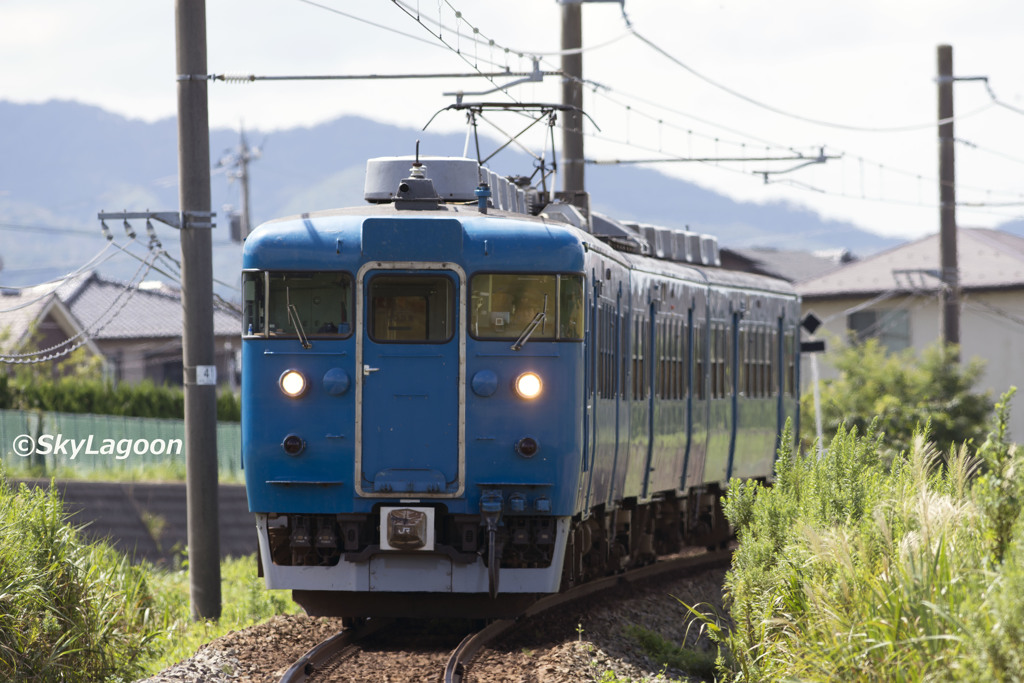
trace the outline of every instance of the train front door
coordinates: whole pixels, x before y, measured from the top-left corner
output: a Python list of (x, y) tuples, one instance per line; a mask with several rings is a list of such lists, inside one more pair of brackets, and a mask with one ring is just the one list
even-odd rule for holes
[(357, 336), (356, 365), (357, 370), (356, 463), (357, 494), (367, 496), (448, 497), (461, 495), (464, 485), (464, 398), (465, 338), (461, 313), (465, 308), (465, 276), (460, 267), (450, 263), (374, 262), (361, 268), (357, 281), (357, 317), (362, 327)]

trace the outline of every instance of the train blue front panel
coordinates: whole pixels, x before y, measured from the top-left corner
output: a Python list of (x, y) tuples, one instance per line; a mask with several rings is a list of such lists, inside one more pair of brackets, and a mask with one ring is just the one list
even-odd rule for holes
[[(267, 304), (267, 319), (243, 339), (243, 456), (251, 511), (290, 514), (373, 513), (375, 506), (409, 498), (442, 504), (450, 514), (480, 514), (480, 497), (486, 491), (498, 491), (517, 506), (505, 511), (568, 516), (576, 511), (582, 450), (583, 343), (530, 340), (517, 352), (506, 341), (476, 339), (467, 328), (467, 295), (475, 271), (583, 272), (582, 244), (570, 229), (522, 221), (493, 221), (474, 216), (458, 219), (404, 214), (400, 219), (344, 215), (307, 216), (263, 225), (246, 240), (243, 268), (267, 275), (260, 287), (276, 287), (272, 273), (289, 273), (297, 283), (300, 274), (315, 272), (343, 275), (351, 284), (350, 310), (340, 316), (317, 311), (334, 311), (334, 302), (316, 301), (304, 328), (332, 325), (337, 335), (318, 335), (306, 328), (309, 349), (298, 336), (275, 338), (289, 323), (275, 318), (273, 302)], [(522, 400), (512, 389), (512, 383), (522, 372), (536, 372), (543, 378), (544, 392), (536, 401)], [(309, 384), (301, 396), (289, 397), (283, 393), (280, 379), (290, 369), (302, 373)], [(539, 448), (526, 456), (516, 446), (533, 438)], [(300, 284), (282, 287), (285, 296), (294, 297)], [(301, 442), (297, 453), (287, 451), (288, 438)], [(294, 301), (281, 308), (278, 318), (285, 318)]]

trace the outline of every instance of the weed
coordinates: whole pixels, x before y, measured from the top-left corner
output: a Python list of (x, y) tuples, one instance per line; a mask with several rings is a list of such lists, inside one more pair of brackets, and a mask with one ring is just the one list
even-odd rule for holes
[(684, 648), (669, 641), (657, 633), (635, 625), (626, 625), (625, 630), (626, 635), (640, 646), (649, 658), (660, 665), (706, 679), (712, 677), (715, 671), (715, 655), (709, 653), (696, 651)]

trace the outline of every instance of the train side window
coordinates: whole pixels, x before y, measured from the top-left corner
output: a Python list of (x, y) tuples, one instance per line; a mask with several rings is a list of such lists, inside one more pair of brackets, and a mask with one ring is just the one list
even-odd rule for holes
[(584, 331), (584, 310), (583, 277), (578, 275), (558, 275), (558, 320), (559, 327), (558, 338), (565, 340), (582, 340)]
[(599, 308), (598, 335), (600, 360), (598, 368), (598, 378), (599, 398), (610, 399), (615, 397), (615, 374), (616, 370), (615, 345), (617, 330), (617, 319), (611, 306), (606, 303), (602, 303)]
[(619, 346), (620, 368), (618, 382), (619, 380), (620, 397), (624, 400), (628, 398), (627, 378), (629, 377), (629, 361), (631, 350), (629, 342), (630, 340), (630, 326), (626, 314), (620, 314), (618, 327), (620, 332)]
[(442, 275), (377, 275), (370, 280), (368, 291), (368, 325), (373, 341), (381, 343), (444, 343), (451, 339), (454, 333), (454, 286), (452, 280)]
[[(291, 272), (287, 273), (268, 273), (267, 332), (271, 337), (297, 338), (300, 333), (310, 338), (330, 338), (345, 337), (351, 334), (352, 286), (352, 276), (342, 272)], [(258, 311), (258, 300), (254, 300), (254, 311)]]
[(719, 356), (719, 326), (713, 322), (710, 327), (710, 334), (711, 338), (709, 351), (710, 359), (709, 367), (711, 378), (710, 398), (715, 399), (719, 397)]
[(769, 395), (774, 396), (778, 395), (778, 386), (779, 370), (778, 366), (779, 352), (779, 346), (778, 333), (777, 329), (771, 329), (770, 334), (769, 363)]
[(796, 389), (796, 346), (795, 335), (792, 330), (787, 330), (784, 336), (784, 361), (785, 381), (784, 392), (787, 397), (794, 397)]
[(704, 335), (704, 326), (698, 323), (693, 326), (693, 357), (694, 361), (693, 380), (695, 396), (696, 400), (705, 400), (706, 392), (705, 350), (706, 342)]

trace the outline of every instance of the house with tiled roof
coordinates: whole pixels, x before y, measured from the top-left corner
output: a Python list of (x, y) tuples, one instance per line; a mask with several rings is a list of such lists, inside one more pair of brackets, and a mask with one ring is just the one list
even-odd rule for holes
[[(87, 272), (60, 282), (22, 289), (0, 289), (0, 353), (20, 359), (30, 352), (49, 349), (59, 352), (73, 346), (83, 346), (89, 354), (101, 358), (107, 375), (116, 381), (137, 382), (147, 378), (157, 383), (182, 384), (182, 336), (183, 320), (180, 293), (164, 285), (145, 283), (135, 286), (104, 279), (94, 272)], [(241, 315), (226, 306), (217, 306), (214, 312), (214, 340), (218, 378), (223, 383), (230, 383), (236, 372), (236, 356), (240, 348)]]
[(848, 250), (842, 249), (825, 252), (820, 251), (786, 250), (767, 247), (733, 248), (722, 246), (720, 253), (723, 268), (738, 270), (776, 277), (792, 282), (799, 282), (825, 274), (853, 261), (855, 258)]
[[(936, 234), (888, 250), (796, 284), (803, 298), (803, 313), (812, 312), (824, 322), (815, 336), (828, 338), (831, 343), (847, 343), (851, 339), (877, 338), (892, 351), (911, 347), (920, 350), (936, 343), (941, 335), (940, 237)], [(960, 228), (957, 235), (961, 311), (960, 316), (961, 357), (966, 360), (978, 357), (987, 363), (977, 388), (990, 391), (996, 399), (1012, 385), (1024, 390), (1024, 238), (997, 230)], [(1024, 439), (1024, 401), (1019, 397), (1011, 411), (1010, 430), (1016, 440)], [(834, 376), (834, 372), (823, 363), (822, 377)]]

